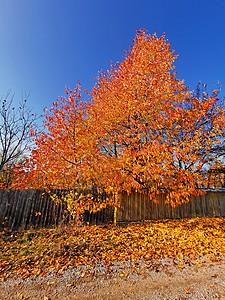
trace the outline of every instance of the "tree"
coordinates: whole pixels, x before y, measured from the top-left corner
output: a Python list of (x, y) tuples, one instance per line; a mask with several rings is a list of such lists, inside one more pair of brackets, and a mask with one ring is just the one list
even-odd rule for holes
[[(94, 137), (91, 132), (88, 123), (87, 109), (88, 104), (82, 101), (81, 92), (81, 86), (80, 83), (74, 91), (66, 88), (66, 97), (62, 97), (54, 102), (50, 112), (44, 107), (44, 130), (39, 132), (36, 130), (31, 132), (34, 138), (35, 145), (31, 152), (31, 156), (22, 163), (23, 167), (16, 175), (17, 180), (12, 187), (17, 188), (27, 188), (42, 189), (49, 193), (54, 200), (62, 200), (66, 201), (68, 205), (68, 209), (75, 218), (78, 218), (85, 210), (96, 211), (107, 205), (104, 201), (90, 193), (84, 195), (83, 191), (87, 189), (91, 190), (94, 186), (96, 157), (98, 153), (95, 143)], [(65, 191), (60, 196), (56, 196), (55, 189), (59, 189)]]
[(1, 98), (0, 117), (0, 182), (1, 188), (5, 188), (9, 186), (12, 178), (12, 167), (25, 157), (24, 156), (28, 154), (29, 150), (32, 145), (32, 138), (30, 135), (30, 130), (32, 126), (34, 127), (36, 126), (35, 122), (38, 118), (36, 114), (32, 113), (31, 109), (27, 105), (27, 100), (25, 99), (20, 103), (18, 108), (13, 106), (13, 96), (9, 91), (5, 98)]
[(116, 191), (125, 190), (129, 192), (133, 188), (143, 192), (147, 190), (149, 195), (153, 200), (157, 202), (157, 193), (166, 193), (166, 201), (173, 206), (189, 201), (191, 195), (198, 195), (202, 193), (198, 188), (198, 182), (205, 180), (203, 171), (206, 166), (216, 163), (218, 159), (213, 150), (224, 143), (224, 108), (218, 105), (219, 99), (215, 90), (211, 96), (204, 93), (198, 97), (188, 90), (182, 81), (176, 78), (174, 63), (176, 57), (170, 49), (170, 44), (165, 40), (165, 36), (160, 37), (147, 35), (145, 31), (141, 30), (137, 34), (133, 45), (126, 54), (124, 61), (111, 66), (110, 71), (100, 73), (96, 84), (92, 92), (93, 103), (88, 112), (94, 126), (102, 159), (105, 176), (101, 179), (105, 187)]
[[(92, 211), (103, 208), (108, 204), (117, 207), (120, 203), (119, 195), (121, 191), (129, 192), (133, 189), (148, 193), (153, 201), (157, 201), (157, 194), (162, 193), (166, 195), (166, 202), (174, 206), (190, 200), (191, 195), (199, 195), (203, 193), (198, 187), (199, 182), (204, 181), (206, 177), (203, 171), (206, 167), (218, 163), (223, 154), (218, 152), (224, 141), (224, 126), (225, 122), (224, 107), (219, 105), (218, 91), (214, 91), (211, 96), (204, 92), (195, 95), (187, 89), (184, 82), (176, 78), (174, 62), (176, 57), (164, 35), (158, 39), (156, 35), (147, 35), (145, 31), (141, 30), (137, 34), (133, 43), (122, 62), (111, 66), (111, 71), (101, 72), (91, 93), (91, 101), (84, 103), (81, 99), (81, 85), (73, 91), (66, 89), (67, 97), (56, 100), (50, 111), (44, 114), (46, 131), (32, 133), (35, 138), (35, 147), (31, 153), (31, 157), (26, 160), (22, 173), (23, 179), (16, 182), (17, 186), (24, 187), (42, 188), (49, 192), (55, 188), (65, 189), (69, 191), (64, 198), (69, 204), (73, 213), (81, 212), (85, 209)], [(103, 203), (92, 199), (92, 195), (84, 197), (80, 190), (94, 186), (114, 196)]]

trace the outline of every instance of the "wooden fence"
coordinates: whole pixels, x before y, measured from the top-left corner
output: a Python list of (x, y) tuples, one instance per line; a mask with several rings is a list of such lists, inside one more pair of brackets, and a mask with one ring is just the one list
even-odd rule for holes
[(145, 194), (141, 194), (137, 192), (134, 192), (127, 196), (127, 192), (122, 194), (122, 199), (120, 208), (118, 209), (117, 218), (117, 222), (123, 222), (142, 221), (147, 220), (170, 219), (176, 219), (196, 217), (225, 217), (225, 189), (217, 189), (217, 191), (208, 190), (205, 195), (200, 196), (196, 197), (192, 197), (192, 200), (188, 203), (180, 205), (175, 208), (171, 207), (171, 205), (165, 203), (165, 194), (158, 195), (159, 204), (155, 203)]
[[(149, 199), (147, 195), (138, 193), (134, 191), (129, 195), (122, 193), (121, 204), (117, 211), (117, 219), (118, 223), (123, 223), (150, 220), (182, 218), (199, 217), (225, 217), (225, 189), (217, 189), (217, 191), (209, 190), (204, 196), (193, 197), (189, 203), (173, 208), (168, 204), (164, 203), (165, 199), (163, 195), (159, 195), (159, 204), (154, 203)], [(66, 209), (67, 207), (65, 203), (56, 203), (45, 193), (41, 190), (0, 190), (0, 230), (6, 228), (10, 230), (14, 230), (20, 228), (25, 229), (31, 226), (35, 228), (55, 226), (62, 222), (67, 222), (72, 218)], [(86, 212), (84, 220), (90, 224), (106, 224), (113, 221), (113, 207), (107, 207), (107, 208), (95, 214)]]
[[(67, 203), (58, 203), (52, 200), (49, 195), (42, 190), (1, 190), (0, 192), (0, 230), (9, 229), (7, 230), (26, 229), (32, 226), (32, 227), (36, 228), (57, 226), (61, 223), (68, 223), (72, 218), (67, 209)], [(84, 216), (85, 222), (89, 222), (91, 224), (107, 224), (113, 219), (113, 208), (109, 207), (95, 214), (87, 212)], [(55, 190), (53, 193), (60, 194), (60, 190)], [(103, 195), (104, 198), (107, 195)]]

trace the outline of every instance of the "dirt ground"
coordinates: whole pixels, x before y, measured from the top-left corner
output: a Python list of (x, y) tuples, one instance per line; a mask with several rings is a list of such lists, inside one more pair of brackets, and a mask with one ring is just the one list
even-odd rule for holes
[(108, 275), (99, 275), (94, 278), (90, 276), (79, 277), (79, 278), (68, 275), (58, 278), (53, 276), (45, 278), (37, 278), (21, 280), (8, 279), (7, 281), (0, 283), (0, 300), (29, 299), (41, 299), (45, 300), (68, 299), (100, 300), (117, 299), (180, 299), (225, 299), (225, 259), (224, 261), (189, 266), (185, 266), (183, 269), (177, 266), (171, 266), (158, 270), (147, 270), (133, 273), (125, 271)]

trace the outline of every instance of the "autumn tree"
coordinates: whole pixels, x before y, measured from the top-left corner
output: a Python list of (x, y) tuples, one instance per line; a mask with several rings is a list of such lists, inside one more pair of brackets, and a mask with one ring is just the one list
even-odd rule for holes
[[(63, 200), (67, 202), (68, 209), (73, 216), (78, 218), (85, 210), (96, 211), (107, 205), (97, 196), (92, 193), (88, 193), (84, 194), (83, 191), (87, 189), (92, 190), (95, 185), (95, 170), (94, 166), (98, 150), (95, 146), (95, 142), (88, 123), (87, 108), (87, 103), (81, 100), (81, 86), (79, 83), (77, 87), (74, 91), (66, 88), (66, 97), (62, 97), (54, 102), (51, 109), (44, 108), (44, 130), (40, 132), (36, 130), (31, 131), (35, 145), (31, 152), (31, 155), (20, 164), (23, 168), (19, 168), (15, 175), (17, 179), (12, 186), (14, 188), (27, 188), (42, 189), (49, 193), (52, 198), (57, 201)], [(63, 191), (58, 197), (54, 189), (58, 189)]]
[(202, 171), (204, 167), (217, 161), (217, 157), (212, 150), (224, 143), (224, 107), (218, 106), (217, 90), (210, 96), (204, 93), (198, 97), (188, 90), (182, 81), (176, 78), (174, 62), (176, 57), (164, 35), (160, 39), (155, 35), (147, 35), (145, 31), (139, 31), (123, 62), (112, 65), (109, 71), (100, 73), (92, 93), (92, 99), (93, 103), (89, 111), (101, 154), (102, 182), (107, 189), (117, 191), (125, 190), (130, 192), (132, 188), (142, 191), (148, 191), (150, 197), (157, 202), (157, 193), (166, 193), (166, 201), (173, 206), (189, 201), (191, 195), (198, 195), (202, 193), (198, 188), (198, 183), (204, 179)]
[[(209, 168), (212, 169), (218, 169), (218, 167), (223, 165), (223, 161), (225, 153), (224, 140), (224, 131), (220, 133), (222, 134), (221, 135), (219, 140), (216, 135), (211, 136), (211, 137), (214, 141), (208, 154), (209, 155), (208, 160), (212, 160), (214, 164), (210, 164)], [(215, 125), (217, 121), (217, 116), (216, 110), (218, 109), (223, 112), (224, 104), (224, 98), (219, 98), (219, 95), (221, 91), (221, 86), (218, 81), (217, 84), (213, 86), (214, 88), (211, 97), (217, 97), (217, 101), (212, 104), (211, 109), (211, 113), (207, 120), (208, 129), (210, 130), (214, 129)], [(194, 97), (201, 98), (206, 98), (206, 100), (209, 96), (209, 93), (207, 89), (207, 84), (202, 84), (200, 81), (197, 86), (196, 90), (194, 93)], [(199, 152), (204, 156), (206, 154), (203, 146)], [(215, 160), (216, 157), (216, 162)]]
[[(112, 66), (106, 73), (100, 72), (88, 103), (82, 101), (80, 84), (74, 91), (66, 89), (67, 97), (63, 97), (54, 102), (52, 108), (44, 114), (46, 130), (41, 132), (32, 131), (36, 147), (32, 150), (31, 157), (25, 160), (23, 171), (17, 174), (22, 179), (16, 181), (17, 187), (25, 187), (42, 188), (48, 191), (57, 188), (67, 190), (65, 198), (72, 211), (79, 212), (86, 210), (95, 211), (102, 208), (109, 204), (117, 207), (120, 203), (120, 196), (122, 191), (129, 192), (133, 189), (148, 193), (153, 201), (157, 201), (157, 194), (162, 193), (166, 195), (166, 202), (174, 206), (190, 200), (191, 195), (198, 195), (203, 193), (197, 186), (206, 178), (203, 169), (220, 161), (224, 153), (217, 154), (224, 141), (224, 107), (219, 105), (218, 91), (214, 91), (211, 96), (204, 92), (195, 94), (187, 89), (183, 81), (178, 79), (175, 70), (174, 62), (176, 57), (164, 35), (159, 38), (155, 35), (149, 35), (141, 29), (137, 34), (132, 46), (126, 53), (123, 61)], [(88, 197), (76, 192), (93, 186), (114, 196), (103, 202), (93, 201), (92, 196)]]

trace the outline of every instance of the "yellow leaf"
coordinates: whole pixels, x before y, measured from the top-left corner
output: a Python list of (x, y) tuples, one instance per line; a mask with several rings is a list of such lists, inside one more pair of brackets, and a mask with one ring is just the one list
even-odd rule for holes
[(19, 295), (19, 299), (25, 299), (26, 297), (26, 295), (23, 291), (23, 293)]

